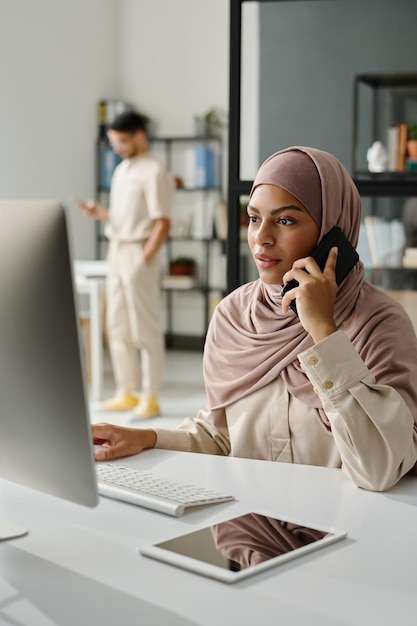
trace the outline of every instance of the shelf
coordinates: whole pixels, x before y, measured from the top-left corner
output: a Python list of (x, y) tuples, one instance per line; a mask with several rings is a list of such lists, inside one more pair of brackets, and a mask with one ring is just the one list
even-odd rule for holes
[[(220, 192), (222, 188), (218, 185), (214, 186), (202, 187), (191, 187), (183, 186), (175, 187), (175, 191), (178, 192), (192, 193), (199, 192), (207, 192), (211, 191), (216, 192)], [(106, 187), (101, 187), (97, 189), (97, 193), (102, 194), (110, 194), (110, 189)]]
[(222, 141), (220, 137), (214, 136), (210, 136), (198, 135), (196, 136), (182, 136), (172, 137), (174, 136), (166, 137), (149, 137), (149, 143), (164, 143), (162, 144), (179, 142), (182, 143), (190, 143), (194, 144), (198, 142), (205, 143), (214, 142), (218, 143)]
[(372, 173), (363, 171), (355, 174), (353, 178), (359, 192), (363, 196), (379, 196), (406, 197), (417, 196), (417, 172), (394, 172)]
[(221, 190), (220, 186), (216, 185), (218, 186), (198, 187), (189, 187), (183, 186), (175, 187), (175, 191), (178, 192), (207, 192), (209, 191), (220, 192)]
[(171, 236), (173, 237), (169, 237), (169, 242), (174, 243), (194, 242), (203, 243), (201, 242), (209, 243), (215, 241), (225, 241), (215, 236), (211, 237), (199, 237), (191, 236), (183, 237), (179, 237)]
[(417, 84), (417, 73), (393, 73), (391, 74), (360, 74), (355, 77), (355, 81), (365, 84), (374, 88), (410, 87), (409, 86), (415, 87)]

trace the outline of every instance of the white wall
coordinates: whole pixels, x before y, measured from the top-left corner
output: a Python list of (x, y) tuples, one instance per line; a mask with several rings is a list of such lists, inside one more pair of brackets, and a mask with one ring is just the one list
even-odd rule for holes
[[(64, 202), (73, 193), (85, 197), (94, 195), (94, 144), (96, 133), (96, 104), (99, 98), (116, 96), (117, 32), (117, 0), (13, 0), (0, 0), (0, 198), (57, 198)], [(78, 257), (91, 258), (94, 253), (93, 225), (74, 208), (70, 212), (74, 231), (75, 251)]]
[[(95, 173), (96, 106), (99, 99), (122, 98), (147, 112), (157, 121), (159, 134), (193, 133), (193, 116), (217, 105), (227, 110), (228, 94), (228, 0), (64, 0), (0, 0), (0, 198), (57, 198), (65, 202), (72, 193), (86, 198), (94, 195)], [(72, 205), (70, 212), (76, 257), (94, 258), (94, 226)]]
[(253, 2), (242, 3), (242, 42), (245, 42), (242, 46), (241, 71), (241, 130), (240, 139), (241, 143), (240, 150), (240, 178), (244, 180), (252, 180), (259, 166), (259, 52), (260, 48), (259, 33), (259, 3)]
[(120, 0), (120, 57), (119, 70), (120, 88), (122, 96), (156, 120), (158, 135), (171, 135), (190, 134), (194, 133), (193, 120), (195, 115), (204, 113), (213, 106), (228, 110), (229, 18), (229, 0)]

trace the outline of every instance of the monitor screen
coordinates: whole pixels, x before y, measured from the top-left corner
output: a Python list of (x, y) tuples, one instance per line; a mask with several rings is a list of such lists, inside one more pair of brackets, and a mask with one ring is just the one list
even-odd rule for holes
[(0, 407), (0, 477), (87, 506), (95, 506), (98, 500), (83, 361), (80, 349), (80, 328), (73, 280), (72, 263), (65, 210), (56, 201), (0, 201), (1, 226), (0, 233)]

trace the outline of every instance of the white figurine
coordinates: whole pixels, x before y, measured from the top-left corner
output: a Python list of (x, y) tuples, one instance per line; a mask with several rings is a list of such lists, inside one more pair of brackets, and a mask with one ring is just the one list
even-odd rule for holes
[(367, 152), (368, 167), (369, 171), (375, 173), (384, 172), (387, 167), (388, 159), (387, 152), (383, 144), (379, 141), (375, 141), (372, 145)]

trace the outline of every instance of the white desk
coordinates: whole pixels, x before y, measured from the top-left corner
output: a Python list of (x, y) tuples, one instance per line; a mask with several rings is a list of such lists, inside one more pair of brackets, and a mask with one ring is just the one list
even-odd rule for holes
[[(417, 618), (416, 564), (417, 560), (417, 478), (405, 479), (387, 494), (372, 493), (355, 488), (339, 470), (154, 450), (124, 461), (129, 465), (152, 469), (163, 475), (230, 490), (239, 500), (188, 513), (178, 519), (104, 499), (96, 509), (87, 509), (1, 481), (0, 513), (30, 528), (30, 533), (25, 537), (0, 545), (0, 624), (27, 626), (108, 626), (199, 624), (208, 626), (239, 625), (330, 626), (386, 626), (399, 623), (403, 626), (415, 626)], [(347, 529), (349, 537), (341, 542), (248, 580), (230, 586), (137, 555), (136, 546), (172, 536), (208, 522), (212, 523), (254, 508)]]
[(75, 284), (78, 294), (86, 294), (89, 296), (90, 316), (90, 334), (91, 356), (91, 400), (96, 401), (101, 400), (103, 393), (103, 331), (101, 317), (101, 296), (104, 291), (105, 285), (105, 278), (107, 274), (107, 261), (74, 261)]

